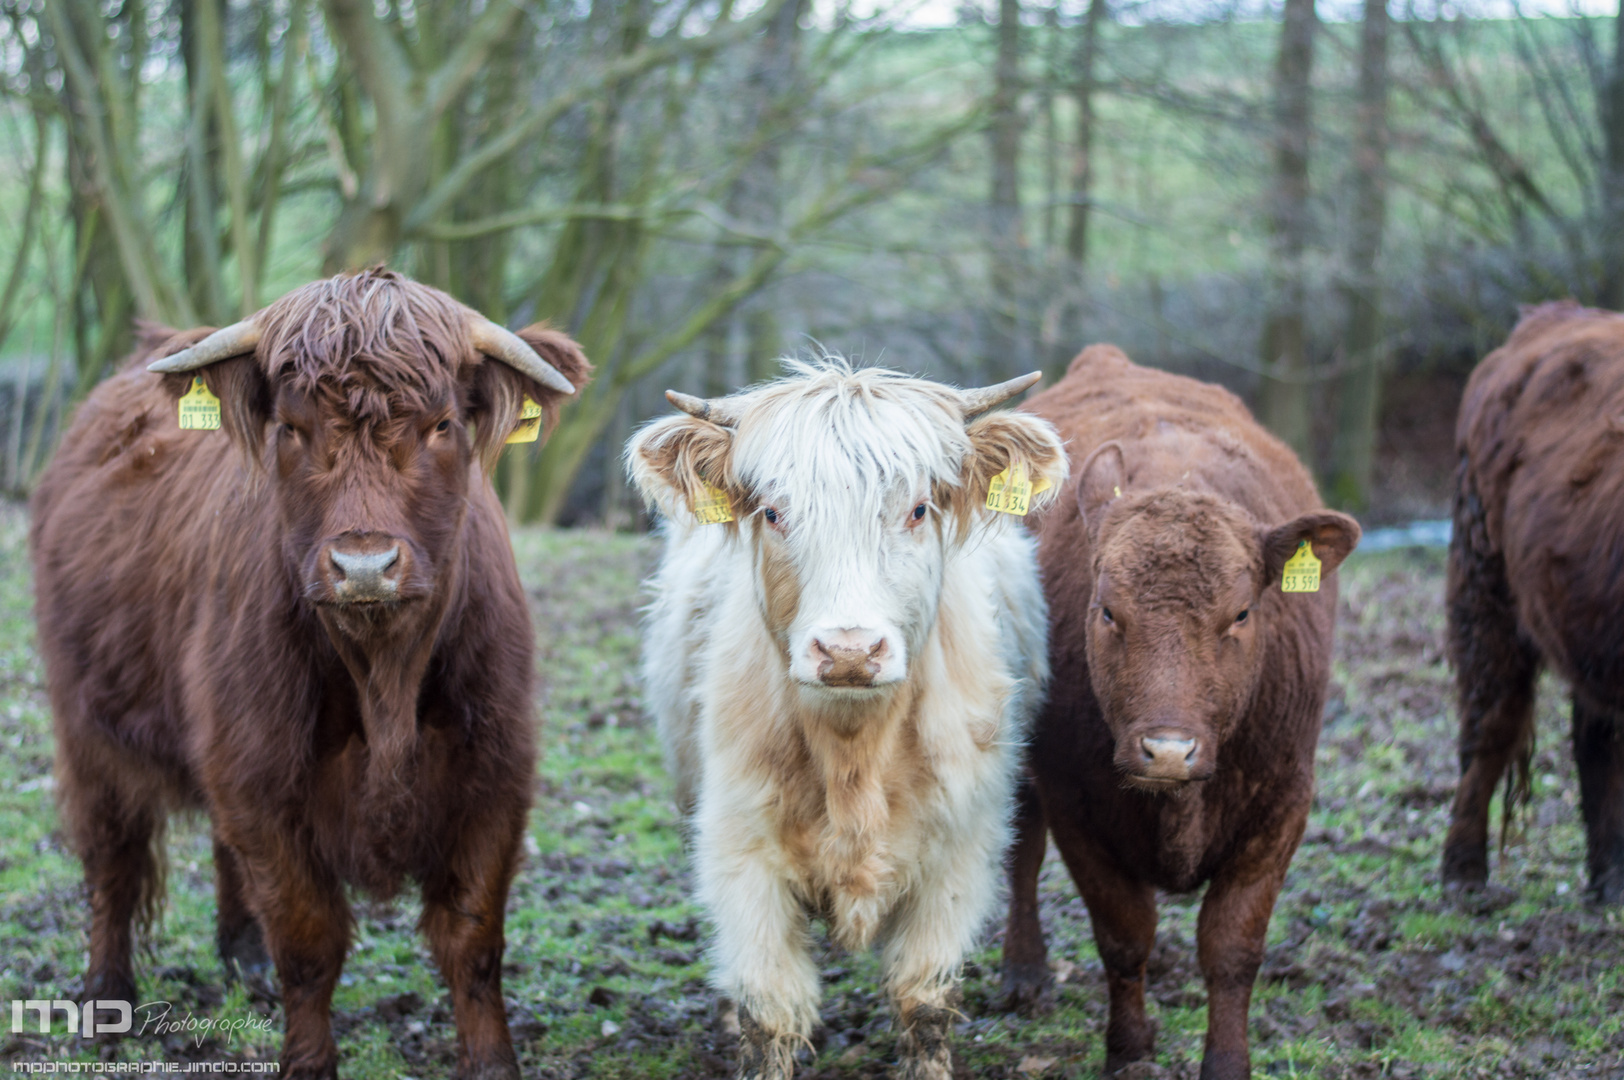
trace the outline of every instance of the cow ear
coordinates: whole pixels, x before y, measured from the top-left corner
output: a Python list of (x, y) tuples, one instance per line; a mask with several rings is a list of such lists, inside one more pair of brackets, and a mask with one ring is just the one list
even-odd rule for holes
[[(561, 405), (571, 397), (543, 384), (495, 358), (485, 357), (470, 370), (468, 396), (470, 417), (475, 428), (475, 452), (489, 474), (508, 439), (520, 422), (523, 404), (527, 398), (541, 406), (544, 435), (556, 426)], [(520, 338), (579, 390), (591, 380), (592, 366), (577, 343), (567, 335), (541, 322), (517, 332)]]
[(744, 500), (732, 468), (734, 433), (730, 428), (685, 413), (657, 419), (640, 430), (627, 445), (624, 457), (628, 475), (645, 500), (670, 519), (693, 513), (696, 505), (713, 497), (709, 489), (723, 490), (737, 517)]
[[(160, 375), (165, 393), (178, 405), (180, 398), (192, 390), (195, 378), (200, 378), (207, 390), (220, 401), (220, 426), (253, 470), (262, 468), (265, 427), (269, 420), (272, 406), (270, 384), (255, 352), (224, 358), (193, 370)], [(211, 328), (200, 328), (177, 333), (151, 324), (142, 324), (138, 331), (138, 343), (151, 346), (139, 360), (142, 365), (170, 356), (197, 343), (215, 331)]]
[(1265, 590), (1279, 581), (1285, 563), (1297, 550), (1302, 541), (1309, 541), (1314, 555), (1321, 561), (1320, 574), (1328, 574), (1335, 570), (1355, 548), (1361, 536), (1361, 527), (1352, 517), (1335, 511), (1323, 510), (1304, 514), (1284, 524), (1261, 530), (1259, 538), (1263, 556)]
[(1016, 466), (1024, 466), (1032, 486), (1031, 512), (1051, 504), (1068, 477), (1069, 463), (1058, 433), (1048, 421), (1032, 414), (1006, 409), (982, 415), (969, 423), (966, 429), (972, 448), (965, 460), (960, 484), (953, 490), (939, 490), (932, 494), (938, 504), (948, 508), (963, 530), (986, 505), (990, 483), (995, 476)]
[(1121, 496), (1125, 475), (1125, 465), (1121, 443), (1114, 440), (1105, 443), (1095, 449), (1082, 465), (1076, 495), (1079, 509), (1085, 525), (1091, 533), (1096, 530), (1105, 510), (1111, 501)]

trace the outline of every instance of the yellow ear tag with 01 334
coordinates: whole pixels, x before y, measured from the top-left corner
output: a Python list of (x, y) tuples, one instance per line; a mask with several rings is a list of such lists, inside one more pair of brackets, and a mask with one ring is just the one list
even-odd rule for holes
[(735, 519), (725, 491), (706, 481), (701, 480), (702, 496), (693, 502), (692, 509), (695, 516), (701, 524), (716, 524), (730, 522)]
[(527, 396), (523, 400), (519, 422), (506, 440), (506, 444), (529, 443), (537, 441), (540, 430), (543, 411), (541, 406)]
[(1314, 555), (1311, 545), (1308, 540), (1301, 540), (1297, 550), (1285, 563), (1282, 570), (1281, 591), (1288, 593), (1305, 593), (1318, 592), (1320, 587), (1321, 560)]
[(183, 430), (218, 430), (221, 426), (221, 400), (207, 388), (201, 376), (194, 374), (191, 388), (178, 399), (178, 426)]
[(1017, 516), (1024, 516), (1029, 512), (1031, 496), (1047, 489), (1050, 485), (1046, 479), (1040, 479), (1035, 486), (1030, 480), (1025, 463), (1019, 463), (1011, 468), (1007, 468), (994, 476), (989, 483), (988, 496), (985, 504), (988, 509)]

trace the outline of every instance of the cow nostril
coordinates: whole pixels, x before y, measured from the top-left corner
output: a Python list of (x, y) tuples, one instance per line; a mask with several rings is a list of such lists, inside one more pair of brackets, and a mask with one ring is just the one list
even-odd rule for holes
[(400, 586), (399, 575), (403, 566), (400, 544), (395, 544), (384, 550), (372, 552), (350, 552), (335, 547), (328, 550), (334, 572), (333, 589), (337, 599), (343, 602), (365, 602), (391, 599), (398, 595)]

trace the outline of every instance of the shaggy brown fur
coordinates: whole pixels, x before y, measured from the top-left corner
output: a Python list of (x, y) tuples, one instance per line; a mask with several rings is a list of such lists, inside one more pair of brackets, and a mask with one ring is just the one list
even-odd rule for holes
[[(1040, 998), (1048, 972), (1035, 895), (1046, 822), (1089, 910), (1109, 984), (1106, 1072), (1152, 1055), (1153, 1031), (1144, 1009), (1144, 976), (1156, 926), (1155, 889), (1185, 892), (1209, 882), (1199, 921), (1198, 955), (1209, 993), (1209, 1024), (1201, 1076), (1206, 1080), (1248, 1076), (1247, 1009), (1272, 907), (1304, 826), (1313, 791), (1313, 763), (1330, 658), (1337, 566), (1357, 542), (1359, 526), (1344, 515), (1323, 510), (1307, 472), (1286, 447), (1259, 427), (1236, 397), (1215, 386), (1136, 366), (1112, 346), (1092, 346), (1074, 360), (1064, 380), (1021, 406), (1055, 423), (1078, 465), (1071, 494), (1035, 524), (1051, 619), (1049, 700), (1038, 721), (1029, 755), (1035, 791), (1021, 799), (1012, 872), (1012, 905), (1005, 945), (1006, 987), (1017, 1001)], [(1283, 563), (1305, 539), (1324, 564), (1319, 592), (1283, 595), (1278, 587)], [(1150, 753), (1173, 741), (1177, 754)]]
[[(219, 943), (228, 970), (276, 963), (287, 1021), (281, 1075), (305, 1078), (337, 1075), (328, 1007), (351, 934), (345, 883), (388, 895), (408, 876), (422, 885), (424, 931), (453, 995), (462, 1076), (517, 1077), (500, 991), (504, 907), (529, 803), (534, 759), (531, 625), (489, 470), (526, 394), (556, 411), (558, 395), (473, 350), (464, 325), (472, 313), (441, 293), (380, 270), (315, 283), (288, 295), (257, 316), (265, 332), (256, 353), (217, 362), (199, 373), (222, 402), (223, 432), (178, 431), (175, 403), (191, 376), (148, 374), (144, 364), (205, 336), (146, 327), (141, 352), (82, 404), (32, 502), (38, 625), (54, 708), (60, 797), (66, 826), (84, 863), (93, 914), (84, 997), (134, 1000), (131, 919), (162, 884), (154, 851), (165, 815), (178, 808), (205, 808), (214, 831)], [(397, 544), (399, 593), (395, 602), (348, 603), (335, 593), (333, 553), (338, 543), (369, 549)], [(577, 386), (590, 367), (569, 339), (539, 326), (522, 335)]]
[(1542, 664), (1554, 668), (1572, 687), (1572, 732), (1588, 846), (1589, 887), (1594, 898), (1609, 905), (1624, 902), (1624, 622), (1624, 343), (1624, 316), (1567, 303), (1545, 304), (1526, 313), (1505, 345), (1485, 358), (1467, 385), (1457, 425), (1458, 468), (1448, 585), (1450, 641), (1458, 679), (1461, 776), (1443, 859), (1443, 876), (1450, 883), (1473, 886), (1486, 882), (1489, 804), (1496, 785), (1511, 763), (1518, 767), (1508, 804), (1527, 794), (1527, 767), (1533, 744), (1535, 679)]

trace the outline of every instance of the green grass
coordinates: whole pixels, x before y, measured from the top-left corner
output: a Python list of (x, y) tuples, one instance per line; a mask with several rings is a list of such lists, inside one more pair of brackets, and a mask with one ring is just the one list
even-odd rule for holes
[[(1342, 574), (1343, 600), (1332, 699), (1319, 754), (1320, 789), (1307, 836), (1277, 907), (1251, 1016), (1257, 1074), (1296, 1077), (1614, 1076), (1624, 1065), (1624, 918), (1588, 909), (1582, 897), (1583, 850), (1560, 686), (1542, 686), (1534, 804), (1522, 837), (1494, 865), (1495, 890), (1469, 911), (1444, 898), (1435, 873), (1454, 775), (1452, 679), (1442, 657), (1442, 555), (1405, 552), (1353, 559)], [(636, 673), (638, 584), (655, 550), (647, 538), (522, 530), (514, 542), (536, 617), (543, 745), (527, 858), (509, 905), (504, 992), (526, 1077), (646, 1080), (731, 1076), (731, 1050), (705, 979), (700, 914), (688, 900), (682, 838), (654, 734), (639, 707)], [(49, 785), (50, 723), (33, 641), (22, 513), (7, 509), (0, 517), (0, 1000), (75, 996), (84, 960), (86, 920), (78, 866), (62, 845)], [(204, 822), (177, 819), (169, 832), (169, 907), (140, 965), (140, 995), (201, 1016), (270, 1018), (271, 1035), (228, 1040), (138, 1039), (89, 1048), (72, 1038), (0, 1033), (0, 1059), (274, 1058), (280, 1039), (280, 1013), (225, 982), (214, 953), (209, 845)], [(963, 1076), (1096, 1078), (1103, 1055), (1104, 981), (1082, 906), (1061, 865), (1051, 857), (1042, 874), (1043, 918), (1060, 981), (1055, 1012), (1032, 1021), (997, 1010), (998, 934), (994, 926), (969, 962), (956, 1048)], [(406, 896), (388, 905), (356, 900), (357, 936), (333, 1005), (345, 1077), (429, 1079), (453, 1075), (456, 1047), (446, 993), (414, 928), (418, 906)], [(883, 1076), (894, 1051), (874, 956), (845, 956), (820, 944), (827, 998), (811, 1075), (833, 1079)], [(1205, 1025), (1204, 994), (1193, 954), (1198, 897), (1166, 897), (1148, 991), (1164, 1076), (1195, 1077)]]

